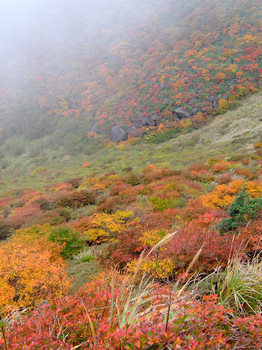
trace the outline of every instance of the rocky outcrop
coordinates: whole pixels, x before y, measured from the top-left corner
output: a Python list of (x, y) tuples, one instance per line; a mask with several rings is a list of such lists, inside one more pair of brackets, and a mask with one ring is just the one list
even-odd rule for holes
[(152, 115), (154, 116), (147, 116), (142, 119), (141, 123), (141, 127), (156, 126), (158, 126), (158, 116), (156, 115)]
[(210, 103), (211, 102), (213, 108), (217, 108), (218, 106), (218, 101), (216, 97), (212, 95), (212, 97), (211, 95), (208, 99)]
[(115, 125), (111, 127), (110, 132), (110, 137), (113, 142), (115, 142), (126, 141), (128, 138), (128, 133), (120, 127), (116, 125)]
[(186, 118), (190, 118), (190, 114), (181, 107), (177, 108), (176, 108), (174, 112), (175, 112), (176, 117), (180, 120)]
[(136, 131), (136, 127), (134, 126), (132, 126), (125, 131), (129, 134), (133, 132), (135, 129)]
[(192, 109), (191, 115), (194, 115), (198, 113), (198, 107), (197, 109), (196, 107)]
[(219, 101), (220, 99), (224, 99), (227, 100), (227, 98), (226, 94), (220, 94), (216, 97), (213, 95), (208, 98), (209, 102), (211, 102), (213, 108), (215, 108), (219, 107)]

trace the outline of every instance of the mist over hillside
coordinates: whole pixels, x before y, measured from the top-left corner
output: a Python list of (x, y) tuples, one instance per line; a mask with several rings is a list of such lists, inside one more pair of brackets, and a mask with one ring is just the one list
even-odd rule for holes
[(103, 145), (103, 140), (110, 138), (111, 126), (117, 125), (131, 137), (141, 137), (162, 125), (167, 130), (193, 130), (201, 127), (208, 120), (234, 106), (237, 100), (260, 89), (262, 68), (261, 27), (262, 10), (260, 1), (255, 0), (207, 1), (192, 0), (182, 1), (161, 0), (148, 1), (66, 1), (24, 1), (18, 3), (14, 1), (2, 4), (0, 31), (1, 35), (0, 100), (0, 154), (7, 155), (14, 144), (21, 151), (11, 150), (12, 154), (29, 152), (27, 141), (43, 149), (49, 144), (54, 149), (60, 148), (63, 155), (83, 153), (90, 154)]
[(128, 350), (199, 349), (262, 349), (262, 275), (261, 270), (262, 231), (262, 0), (10, 0), (0, 2), (0, 331), (0, 349)]

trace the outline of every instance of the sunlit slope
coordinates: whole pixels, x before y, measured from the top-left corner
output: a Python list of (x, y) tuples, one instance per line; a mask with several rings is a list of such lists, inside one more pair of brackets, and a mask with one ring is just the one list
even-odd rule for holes
[[(54, 152), (47, 144), (42, 153), (46, 156), (41, 155), (34, 158), (29, 158), (28, 151), (22, 155), (11, 158), (9, 168), (1, 170), (2, 192), (10, 188), (35, 187), (40, 188), (51, 183), (65, 180), (71, 177), (105, 173), (113, 170), (121, 173), (126, 167), (131, 167), (136, 171), (140, 171), (147, 165), (151, 163), (159, 167), (181, 168), (189, 164), (222, 155), (230, 157), (233, 153), (247, 153), (254, 149), (254, 144), (262, 141), (262, 93), (260, 92), (242, 101), (239, 107), (212, 120), (201, 129), (188, 133), (181, 134), (170, 140), (159, 144), (147, 143), (146, 140), (137, 139), (134, 145), (127, 143), (104, 145), (100, 151), (86, 156), (80, 154), (74, 157), (61, 155), (54, 158)], [(91, 164), (86, 168), (81, 167), (87, 160)], [(157, 135), (165, 136), (165, 131)]]

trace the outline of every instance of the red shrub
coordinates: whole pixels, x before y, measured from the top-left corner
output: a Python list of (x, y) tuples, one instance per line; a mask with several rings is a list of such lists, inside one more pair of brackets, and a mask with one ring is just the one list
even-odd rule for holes
[(227, 265), (229, 255), (238, 250), (240, 246), (240, 240), (229, 235), (221, 236), (217, 230), (204, 228), (197, 225), (190, 224), (178, 231), (178, 232), (167, 246), (165, 250), (162, 251), (161, 256), (163, 258), (170, 258), (176, 262), (176, 268), (177, 272), (182, 272), (187, 268), (201, 247), (202, 249), (201, 255), (194, 266), (194, 270), (208, 272), (212, 271), (214, 267)]
[(254, 178), (254, 174), (249, 170), (245, 168), (239, 168), (235, 170), (235, 174), (238, 175), (239, 175), (247, 179), (252, 179)]
[[(144, 349), (151, 349), (160, 350), (165, 348), (190, 350), (197, 349), (208, 349), (212, 350), (236, 348), (243, 349), (259, 349), (262, 339), (262, 321), (260, 315), (242, 318), (232, 321), (228, 317), (228, 311), (222, 306), (217, 304), (217, 295), (205, 296), (201, 301), (189, 300), (175, 301), (176, 295), (170, 293), (169, 289), (156, 284), (152, 293), (152, 301), (147, 301), (152, 307), (150, 314), (141, 315), (143, 309), (138, 309), (136, 315), (132, 314), (132, 309), (126, 314), (122, 313), (121, 304), (125, 305), (127, 301), (128, 291), (119, 287), (120, 278), (115, 280), (115, 284), (113, 288), (105, 278), (89, 283), (77, 293), (63, 298), (42, 304), (30, 315), (25, 318), (23, 322), (16, 321), (9, 326), (0, 342), (3, 348), (36, 350), (40, 349), (71, 349), (76, 348), (101, 350)], [(173, 305), (172, 311), (176, 316), (167, 321), (167, 314), (165, 310), (171, 301)], [(133, 322), (128, 323), (128, 316)]]
[(231, 173), (225, 173), (220, 176), (216, 178), (216, 181), (220, 184), (229, 184), (233, 180), (231, 175), (229, 174)]
[(36, 204), (30, 204), (25, 206), (16, 208), (6, 221), (14, 228), (17, 229), (26, 225), (29, 221), (31, 219), (35, 216), (41, 213), (41, 210), (40, 205)]

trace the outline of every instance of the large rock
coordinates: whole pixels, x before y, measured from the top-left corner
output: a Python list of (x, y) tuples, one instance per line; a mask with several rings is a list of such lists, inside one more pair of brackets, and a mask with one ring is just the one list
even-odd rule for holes
[(218, 106), (218, 101), (216, 97), (212, 95), (212, 97), (211, 95), (208, 99), (210, 103), (211, 102), (213, 108), (217, 108)]
[(136, 128), (135, 126), (132, 126), (125, 131), (129, 134), (133, 132)]
[(142, 126), (150, 126), (149, 118), (148, 117), (144, 117), (141, 122)]
[(111, 128), (110, 133), (110, 137), (113, 142), (115, 142), (126, 141), (128, 138), (128, 133), (120, 127), (116, 125), (112, 127)]
[(182, 119), (186, 118), (190, 118), (190, 114), (181, 107), (180, 107), (176, 109), (175, 110), (175, 114), (177, 118), (181, 120)]
[(236, 85), (238, 81), (237, 79), (232, 79), (234, 80), (230, 80), (227, 84), (228, 87)]
[(227, 99), (227, 98), (226, 94), (219, 94), (217, 98), (219, 99), (217, 100), (222, 99), (228, 100)]
[(198, 107), (197, 109), (196, 107), (192, 109), (192, 115), (194, 115), (198, 113)]
[(154, 116), (148, 116), (143, 118), (141, 122), (142, 126), (146, 127), (147, 126), (158, 126), (158, 116), (156, 115), (152, 115)]

